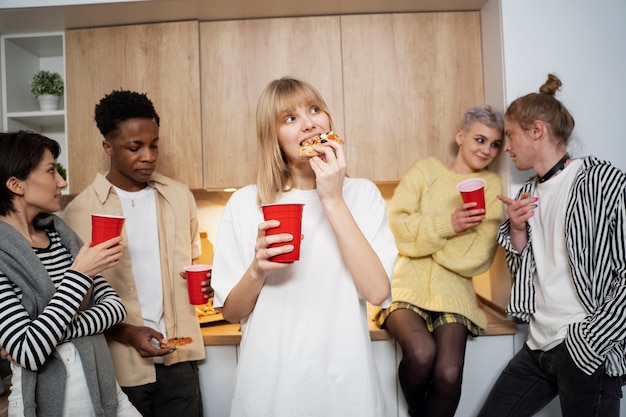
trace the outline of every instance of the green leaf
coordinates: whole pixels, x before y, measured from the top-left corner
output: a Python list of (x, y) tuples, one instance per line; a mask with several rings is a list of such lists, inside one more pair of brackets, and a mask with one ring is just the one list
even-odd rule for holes
[(62, 96), (64, 91), (64, 83), (60, 74), (56, 72), (52, 72), (44, 70), (40, 70), (34, 75), (30, 85), (31, 91), (35, 96), (46, 95), (46, 94)]

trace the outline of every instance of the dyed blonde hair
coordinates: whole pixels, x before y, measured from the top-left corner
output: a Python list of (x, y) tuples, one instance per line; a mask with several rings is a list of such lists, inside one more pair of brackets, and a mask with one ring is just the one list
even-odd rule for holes
[(518, 123), (522, 129), (529, 130), (533, 121), (540, 120), (546, 124), (556, 139), (558, 145), (567, 145), (575, 125), (575, 121), (567, 109), (555, 96), (556, 92), (561, 88), (562, 84), (559, 78), (553, 74), (548, 74), (547, 80), (540, 88), (538, 93), (531, 93), (516, 99), (510, 104), (505, 113), (505, 118), (511, 121)]
[(299, 106), (304, 105), (316, 106), (329, 117), (331, 130), (333, 125), (327, 106), (321, 95), (312, 85), (300, 80), (287, 77), (271, 81), (262, 92), (257, 105), (256, 120), (258, 147), (257, 184), (259, 204), (266, 204), (275, 202), (278, 193), (290, 190), (293, 182), (293, 172), (288, 160), (278, 142), (278, 129), (283, 120), (284, 115), (291, 112)]

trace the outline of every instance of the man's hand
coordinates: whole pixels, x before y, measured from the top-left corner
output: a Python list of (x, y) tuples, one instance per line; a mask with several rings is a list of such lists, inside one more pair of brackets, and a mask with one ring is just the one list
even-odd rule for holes
[(538, 197), (530, 197), (530, 193), (525, 193), (521, 195), (519, 200), (512, 199), (502, 195), (497, 195), (497, 198), (507, 206), (506, 210), (510, 221), (510, 240), (513, 247), (516, 251), (521, 252), (528, 243), (528, 235), (526, 229), (527, 222), (534, 214), (537, 205)]
[(133, 346), (142, 357), (153, 357), (167, 355), (176, 349), (163, 349), (159, 347), (159, 344), (166, 341), (165, 337), (159, 332), (151, 328), (144, 326), (136, 326), (125, 323), (120, 323), (105, 332), (106, 336), (121, 343)]

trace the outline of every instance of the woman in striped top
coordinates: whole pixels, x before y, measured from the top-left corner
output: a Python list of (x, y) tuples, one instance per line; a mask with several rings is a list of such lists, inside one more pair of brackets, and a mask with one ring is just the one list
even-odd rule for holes
[(126, 312), (121, 300), (99, 273), (119, 263), (121, 255), (121, 236), (92, 247), (81, 243), (79, 239), (53, 212), (60, 210), (61, 191), (67, 184), (56, 170), (56, 159), (61, 151), (57, 142), (35, 133), (21, 131), (16, 133), (0, 133), (0, 252), (0, 344), (3, 356), (12, 362), (12, 387), (9, 399), (9, 416), (122, 416), (139, 416), (117, 385), (103, 331), (122, 320)]
[(506, 149), (519, 170), (533, 169), (536, 174), (523, 185), (516, 200), (503, 196), (497, 197), (506, 204), (509, 219), (500, 226), (498, 241), (506, 250), (506, 259), (514, 281), (508, 308), (512, 315), (529, 323), (529, 334), (525, 344), (504, 369), (478, 416), (532, 416), (558, 395), (563, 417), (615, 417), (619, 415), (622, 383), (626, 370), (626, 175), (609, 163), (592, 157), (573, 159), (567, 154), (567, 145), (574, 127), (574, 118), (555, 96), (562, 82), (551, 73), (538, 93), (532, 93), (512, 101), (505, 114)]

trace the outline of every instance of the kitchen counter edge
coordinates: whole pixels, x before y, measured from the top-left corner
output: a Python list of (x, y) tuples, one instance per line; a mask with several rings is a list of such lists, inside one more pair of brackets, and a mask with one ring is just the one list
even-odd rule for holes
[[(240, 324), (236, 323), (229, 323), (222, 321), (204, 325), (200, 328), (205, 346), (234, 345), (238, 345), (241, 340)], [(502, 335), (508, 335), (515, 334), (517, 330), (517, 326), (514, 321), (505, 317), (502, 311), (498, 311), (494, 308), (483, 303), (480, 303), (481, 307), (487, 316), (488, 320), (488, 327), (484, 334), (479, 337)], [(394, 338), (387, 330), (378, 328), (374, 321), (374, 317), (378, 309), (368, 305), (368, 323), (371, 341), (389, 340)]]

